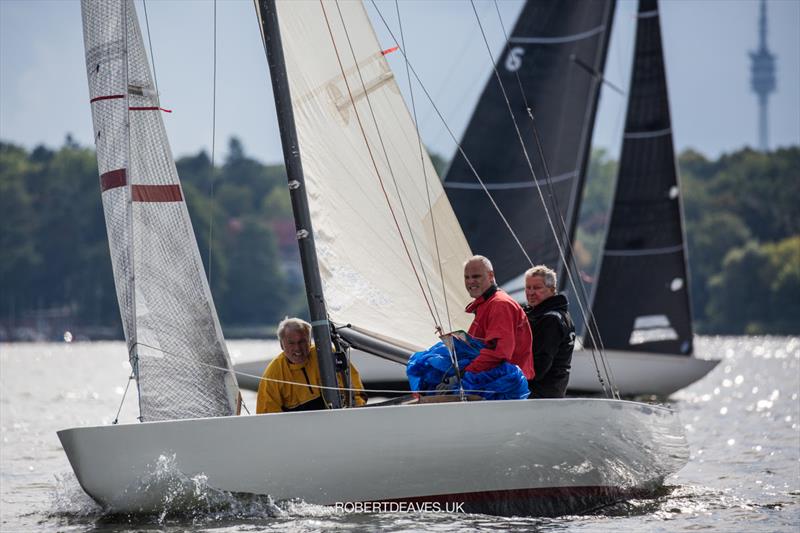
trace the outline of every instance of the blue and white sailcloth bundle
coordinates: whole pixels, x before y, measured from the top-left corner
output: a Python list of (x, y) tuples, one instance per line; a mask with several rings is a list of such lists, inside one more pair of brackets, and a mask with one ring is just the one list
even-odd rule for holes
[[(525, 376), (517, 365), (505, 362), (489, 370), (481, 372), (464, 372), (464, 368), (468, 366), (485, 345), (483, 341), (462, 333), (448, 337), (452, 340), (462, 378), (463, 389), (471, 394), (476, 394), (488, 400), (525, 399), (530, 395)], [(413, 354), (409, 360), (406, 371), (412, 391), (425, 391), (456, 392), (458, 388), (455, 372), (447, 345), (442, 341), (427, 349)]]

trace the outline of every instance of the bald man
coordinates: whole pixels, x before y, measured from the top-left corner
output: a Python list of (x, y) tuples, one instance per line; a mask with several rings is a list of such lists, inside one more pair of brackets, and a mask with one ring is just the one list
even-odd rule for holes
[(467, 306), (466, 312), (476, 314), (468, 332), (472, 336), (484, 340), (486, 344), (477, 357), (464, 369), (468, 372), (480, 372), (492, 369), (505, 361), (519, 366), (528, 381), (534, 378), (534, 371), (532, 349), (532, 335), (528, 319), (521, 306), (503, 290), (497, 287), (491, 262), (484, 256), (476, 255), (467, 260), (464, 265), (465, 289), (474, 300)]

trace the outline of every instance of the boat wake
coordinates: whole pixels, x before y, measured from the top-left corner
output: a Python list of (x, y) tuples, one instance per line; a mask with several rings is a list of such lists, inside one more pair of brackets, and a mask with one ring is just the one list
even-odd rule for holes
[(275, 501), (271, 496), (227, 492), (209, 486), (205, 475), (188, 476), (180, 471), (174, 455), (168, 456), (162, 455), (157, 460), (152, 471), (143, 477), (139, 485), (129, 490), (155, 493), (163, 495), (158, 507), (151, 513), (143, 514), (118, 513), (104, 508), (86, 495), (72, 472), (56, 475), (56, 486), (51, 499), (49, 517), (67, 519), (92, 519), (107, 525), (117, 523), (157, 524), (162, 525), (175, 522), (183, 524), (190, 523), (196, 525), (234, 520), (267, 519), (326, 518), (337, 514), (336, 509), (330, 506), (310, 504), (300, 500)]

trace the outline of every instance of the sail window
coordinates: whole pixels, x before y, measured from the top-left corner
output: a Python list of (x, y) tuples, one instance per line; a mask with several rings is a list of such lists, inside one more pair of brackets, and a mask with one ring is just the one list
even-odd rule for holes
[(679, 195), (679, 189), (677, 185), (673, 185), (669, 190), (669, 198), (672, 199), (676, 199)]
[(682, 289), (684, 285), (684, 281), (683, 278), (677, 277), (675, 278), (674, 278), (670, 284), (670, 290), (674, 292), (675, 292)]

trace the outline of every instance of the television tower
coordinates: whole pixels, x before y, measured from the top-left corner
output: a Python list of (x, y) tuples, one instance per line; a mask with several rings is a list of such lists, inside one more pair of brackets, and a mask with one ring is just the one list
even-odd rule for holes
[(751, 87), (758, 97), (759, 119), (758, 137), (760, 150), (765, 151), (769, 150), (768, 135), (768, 95), (774, 91), (776, 86), (775, 73), (775, 57), (767, 48), (767, 31), (766, 0), (762, 0), (760, 5), (759, 28), (759, 50), (750, 52), (751, 64)]

